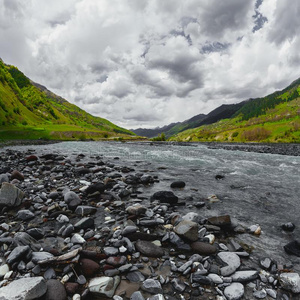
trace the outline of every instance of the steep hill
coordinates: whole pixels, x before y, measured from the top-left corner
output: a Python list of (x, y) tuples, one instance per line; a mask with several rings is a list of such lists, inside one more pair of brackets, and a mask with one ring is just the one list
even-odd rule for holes
[(7, 65), (0, 61), (0, 139), (35, 139), (39, 138), (48, 139), (85, 139), (92, 138), (96, 139), (107, 138), (128, 137), (134, 135), (133, 133), (112, 123), (105, 119), (93, 116), (75, 105), (56, 95), (42, 86), (32, 81), (14, 66)]
[(218, 107), (214, 112), (220, 110), (222, 113), (218, 116), (221, 116), (217, 122), (205, 123), (206, 118), (201, 126), (196, 128), (187, 130), (179, 133), (171, 137), (170, 140), (179, 141), (220, 141), (243, 142), (273, 142), (300, 143), (300, 78), (281, 91), (277, 91), (262, 98), (250, 99), (235, 105), (225, 118), (226, 114), (223, 110), (225, 105)]

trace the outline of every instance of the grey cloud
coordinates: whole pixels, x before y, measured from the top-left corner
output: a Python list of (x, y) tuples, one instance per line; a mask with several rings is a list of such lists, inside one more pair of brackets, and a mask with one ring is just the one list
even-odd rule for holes
[(226, 43), (214, 42), (212, 43), (207, 43), (203, 46), (202, 47), (201, 52), (203, 53), (220, 52), (225, 50), (230, 47), (231, 43)]

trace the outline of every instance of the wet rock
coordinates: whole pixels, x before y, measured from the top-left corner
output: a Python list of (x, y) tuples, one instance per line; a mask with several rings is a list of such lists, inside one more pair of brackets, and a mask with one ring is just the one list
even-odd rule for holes
[(42, 296), (46, 293), (47, 289), (46, 283), (43, 277), (32, 277), (28, 278), (24, 278), (13, 281), (8, 285), (0, 289), (0, 299), (3, 300), (11, 300), (22, 299), (26, 300), (37, 299)]
[(208, 243), (202, 242), (195, 242), (191, 244), (191, 247), (194, 251), (195, 252), (201, 255), (208, 255), (215, 254), (217, 251), (217, 247)]
[(227, 300), (238, 300), (242, 298), (244, 294), (244, 286), (240, 283), (233, 283), (231, 284), (225, 288), (224, 293), (225, 297), (226, 295)]
[(29, 246), (19, 246), (15, 248), (14, 248), (7, 258), (6, 262), (11, 265), (18, 261), (19, 261), (24, 257), (25, 257), (29, 254), (31, 250)]
[(89, 217), (85, 217), (83, 218), (74, 225), (74, 227), (78, 229), (82, 229), (93, 228), (94, 226), (94, 219)]
[(144, 281), (141, 288), (145, 291), (151, 294), (156, 294), (164, 292), (163, 291), (160, 282), (157, 280), (152, 279), (148, 279)]
[(126, 257), (124, 256), (111, 256), (107, 258), (106, 262), (111, 265), (116, 267), (119, 266), (124, 265), (126, 262)]
[(286, 231), (290, 232), (294, 231), (295, 227), (295, 225), (291, 222), (287, 222), (289, 223), (282, 224), (281, 227), (284, 231)]
[(16, 179), (20, 181), (24, 181), (24, 175), (18, 171), (16, 170), (14, 170), (11, 174), (11, 180)]
[(61, 234), (63, 237), (67, 237), (71, 235), (74, 231), (75, 229), (73, 225), (71, 224), (69, 224), (64, 227), (61, 228), (63, 229), (61, 233)]
[(234, 253), (230, 252), (219, 252), (218, 255), (217, 255), (220, 260), (225, 266), (221, 268), (221, 275), (224, 276), (228, 276), (234, 273), (240, 266), (240, 259), (238, 255)]
[(127, 207), (126, 212), (131, 215), (135, 215), (137, 216), (144, 215), (146, 213), (147, 209), (146, 207), (140, 204), (135, 204), (135, 205)]
[(105, 186), (102, 182), (98, 182), (98, 183), (93, 184), (89, 186), (88, 187), (85, 191), (85, 193), (89, 195), (89, 194), (93, 194), (97, 192), (101, 193), (105, 191)]
[(66, 300), (67, 298), (67, 294), (64, 286), (59, 280), (51, 279), (49, 280), (48, 280), (46, 284), (47, 286), (47, 291), (45, 295), (45, 300)]
[(160, 247), (152, 243), (147, 241), (140, 240), (136, 242), (136, 249), (139, 251), (143, 254), (150, 257), (162, 257), (164, 254), (164, 250)]
[(35, 217), (34, 213), (33, 213), (29, 210), (20, 210), (19, 212), (18, 210), (17, 217), (16, 215), (17, 219), (24, 221), (29, 220)]
[(44, 252), (32, 252), (32, 261), (36, 264), (41, 261), (54, 257), (53, 254), (49, 253), (50, 252), (46, 252), (42, 251)]
[(172, 182), (170, 186), (172, 188), (184, 188), (186, 184), (185, 183), (184, 181), (174, 181), (176, 182)]
[(3, 182), (0, 191), (0, 205), (2, 205), (12, 207), (19, 206), (21, 203), (24, 196), (24, 193), (18, 188), (14, 185), (6, 182)]
[(38, 240), (44, 237), (42, 230), (39, 228), (32, 228), (26, 231), (26, 233), (27, 233), (33, 238), (37, 240)]
[(257, 271), (253, 271), (249, 270), (250, 271), (238, 271), (236, 272), (231, 276), (233, 281), (236, 282), (246, 282), (251, 281), (257, 278), (258, 277), (258, 273)]
[(168, 203), (172, 205), (176, 205), (178, 202), (178, 198), (173, 192), (169, 191), (160, 191), (155, 193), (154, 193), (152, 197), (153, 200), (158, 200), (162, 203)]
[(112, 298), (114, 294), (116, 289), (120, 282), (120, 278), (119, 276), (111, 277), (107, 277), (103, 276), (103, 277), (92, 278), (88, 285), (89, 291), (97, 297), (101, 297), (105, 296), (111, 298)]
[(223, 216), (211, 217), (207, 219), (208, 223), (215, 226), (223, 227), (227, 227), (231, 225), (231, 219), (229, 215), (225, 215)]
[(286, 253), (298, 256), (299, 258), (300, 256), (300, 245), (299, 241), (295, 240), (296, 241), (293, 241), (284, 246), (284, 251), (285, 249)]
[(91, 277), (97, 273), (100, 269), (100, 265), (94, 261), (89, 259), (83, 258), (82, 258), (79, 262), (80, 267), (83, 274), (88, 277)]
[(76, 214), (82, 216), (84, 216), (96, 213), (97, 212), (97, 208), (96, 207), (88, 206), (78, 206), (75, 211)]
[(280, 274), (279, 280), (282, 287), (283, 288), (297, 294), (298, 293), (300, 293), (300, 277), (298, 273), (284, 273)]
[(198, 233), (199, 225), (196, 223), (191, 221), (185, 220), (183, 220), (174, 228), (174, 232), (183, 238), (184, 238), (190, 241), (194, 242), (198, 240)]

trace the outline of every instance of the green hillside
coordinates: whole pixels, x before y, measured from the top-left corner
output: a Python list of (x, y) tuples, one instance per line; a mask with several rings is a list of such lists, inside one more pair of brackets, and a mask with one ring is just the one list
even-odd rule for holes
[(232, 117), (223, 119), (215, 123), (198, 127), (194, 129), (187, 130), (171, 137), (170, 140), (175, 141), (200, 141), (207, 142), (211, 141), (230, 142), (263, 142), (300, 143), (300, 78), (292, 83), (289, 87), (262, 98), (253, 99), (243, 102), (242, 106)]
[(129, 138), (135, 134), (130, 131), (119, 127), (105, 119), (99, 117), (95, 117), (51, 92), (44, 87), (33, 82), (14, 66), (5, 65), (0, 59), (0, 139), (48, 139), (75, 140), (111, 138)]

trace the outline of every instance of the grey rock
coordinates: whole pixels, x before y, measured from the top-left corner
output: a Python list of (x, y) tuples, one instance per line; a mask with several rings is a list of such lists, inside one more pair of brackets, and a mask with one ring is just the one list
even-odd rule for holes
[(112, 247), (105, 247), (103, 250), (106, 255), (109, 256), (114, 256), (118, 254), (119, 252), (118, 248)]
[(16, 215), (17, 219), (22, 220), (24, 221), (29, 220), (35, 217), (34, 213), (33, 213), (29, 210), (20, 210), (19, 212), (18, 210), (17, 217)]
[(202, 242), (195, 242), (191, 244), (191, 247), (194, 251), (195, 252), (202, 255), (208, 255), (215, 254), (217, 251), (217, 247), (208, 243)]
[(145, 299), (141, 293), (140, 291), (137, 291), (135, 292), (131, 295), (130, 300), (145, 300)]
[(8, 271), (9, 273), (9, 266), (6, 264), (5, 264), (1, 266), (0, 269), (0, 278), (3, 278)]
[(0, 191), (0, 204), (3, 205), (11, 207), (15, 207), (20, 205), (24, 196), (24, 193), (18, 188), (14, 185), (6, 182), (3, 182)]
[(48, 268), (45, 272), (44, 274), (44, 278), (47, 280), (51, 279), (55, 279), (56, 277), (56, 273), (54, 269), (53, 268)]
[(69, 208), (75, 210), (76, 207), (81, 204), (81, 200), (78, 195), (74, 192), (73, 191), (69, 191), (64, 194), (64, 200), (67, 205), (68, 203)]
[(300, 277), (298, 273), (283, 273), (281, 274), (280, 275), (279, 280), (282, 287), (283, 288), (287, 290), (291, 291), (294, 293), (300, 293)]
[(62, 236), (64, 237), (68, 237), (69, 236), (73, 233), (75, 229), (73, 225), (72, 224), (68, 224), (64, 229), (62, 232)]
[(48, 280), (46, 284), (47, 286), (47, 291), (45, 296), (45, 300), (67, 300), (67, 294), (64, 286), (59, 280), (51, 279), (49, 280)]
[(244, 294), (244, 286), (240, 283), (233, 283), (231, 284), (225, 288), (224, 293), (225, 297), (226, 295), (227, 300), (238, 300), (242, 298)]
[(145, 291), (152, 294), (162, 293), (163, 291), (160, 282), (158, 280), (150, 279), (146, 279), (143, 283), (141, 288)]
[(236, 272), (231, 276), (233, 281), (236, 282), (244, 282), (251, 281), (257, 278), (258, 276), (258, 272), (256, 271), (249, 270), (245, 271), (238, 271)]
[(143, 215), (146, 213), (147, 209), (146, 207), (140, 204), (137, 204), (127, 207), (126, 212), (130, 215), (134, 215), (138, 216)]
[(176, 205), (178, 202), (178, 197), (174, 195), (174, 193), (170, 191), (161, 191), (154, 193), (152, 197), (153, 200), (158, 200), (162, 203), (168, 203), (172, 205)]
[(145, 279), (144, 275), (139, 271), (135, 271), (133, 272), (129, 272), (126, 276), (127, 279), (131, 282), (143, 282)]
[(269, 269), (271, 265), (272, 262), (270, 258), (263, 258), (265, 259), (261, 259), (260, 262), (261, 266), (265, 269)]
[(46, 293), (47, 289), (46, 283), (43, 277), (31, 277), (29, 278), (24, 278), (13, 281), (8, 285), (0, 289), (0, 299), (3, 300), (16, 300), (20, 299), (25, 300), (30, 300), (37, 299), (44, 295)]
[(190, 212), (188, 213), (181, 218), (184, 220), (198, 223), (201, 219), (200, 215), (198, 213), (192, 212)]
[(75, 228), (82, 229), (93, 228), (94, 226), (94, 219), (89, 217), (85, 217), (83, 218), (74, 225)]
[(15, 248), (14, 248), (10, 254), (9, 255), (6, 261), (9, 264), (13, 264), (18, 261), (19, 261), (24, 257), (25, 257), (29, 254), (31, 250), (29, 246), (19, 246)]
[(125, 236), (131, 233), (135, 233), (137, 231), (137, 227), (135, 226), (130, 226), (132, 225), (128, 226), (127, 226), (123, 229), (122, 234), (123, 235)]
[(174, 229), (174, 232), (180, 236), (190, 241), (194, 242), (198, 240), (198, 231), (199, 227), (198, 223), (186, 220), (182, 220)]
[(218, 284), (222, 284), (223, 282), (223, 280), (219, 275), (215, 274), (210, 274), (207, 276), (213, 283)]
[(267, 294), (272, 298), (275, 299), (277, 298), (277, 292), (275, 290), (271, 289), (266, 289)]
[(47, 252), (32, 252), (32, 259), (31, 259), (33, 263), (37, 264), (40, 260), (41, 261), (54, 257), (53, 256), (51, 253)]
[(185, 288), (186, 288), (185, 284), (180, 281), (180, 280), (176, 278), (175, 277), (172, 281), (174, 289), (179, 292), (181, 293), (184, 292)]
[(27, 233), (25, 232), (17, 232), (14, 237), (14, 242), (19, 246), (24, 246), (29, 245), (32, 250), (34, 251), (38, 251), (41, 249), (41, 245), (32, 237)]
[(210, 285), (212, 282), (212, 281), (209, 277), (202, 275), (202, 272), (196, 272), (192, 274), (192, 281), (198, 283), (206, 285)]
[(160, 247), (152, 243), (147, 241), (140, 240), (136, 242), (136, 249), (139, 251), (143, 254), (150, 257), (162, 257), (164, 254), (164, 250)]
[(230, 252), (219, 252), (217, 256), (218, 256), (219, 259), (225, 266), (221, 268), (221, 275), (224, 276), (228, 276), (234, 273), (240, 266), (240, 259), (238, 255), (234, 253)]
[(105, 296), (111, 298), (112, 298), (114, 294), (116, 289), (120, 282), (120, 277), (118, 276), (112, 277), (108, 277), (102, 276), (104, 277), (98, 277), (91, 279), (88, 285), (89, 291), (97, 297), (101, 297)]
[(81, 205), (76, 208), (75, 212), (77, 215), (84, 216), (96, 213), (97, 212), (97, 208), (96, 207), (88, 206), (83, 206)]
[(7, 182), (8, 184), (9, 180), (8, 175), (6, 174), (0, 174), (0, 186), (3, 182)]
[(81, 234), (76, 233), (72, 236), (71, 241), (71, 243), (76, 244), (84, 244), (86, 242), (84, 238), (80, 235)]
[(254, 290), (253, 295), (255, 298), (260, 299), (264, 299), (267, 295), (267, 294), (266, 290), (262, 289), (263, 290)]

